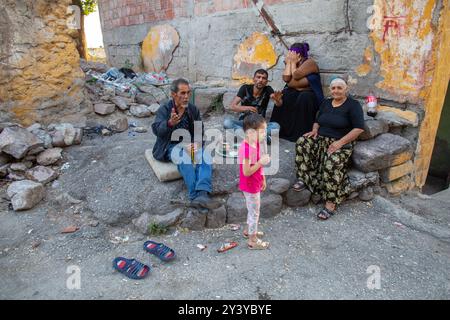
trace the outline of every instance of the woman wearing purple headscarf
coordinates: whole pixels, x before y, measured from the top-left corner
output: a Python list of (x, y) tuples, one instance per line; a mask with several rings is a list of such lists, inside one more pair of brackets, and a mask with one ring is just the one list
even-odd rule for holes
[(281, 107), (274, 108), (270, 122), (277, 122), (280, 126), (280, 137), (294, 142), (304, 134), (311, 131), (318, 108), (323, 99), (323, 93), (320, 78), (319, 69), (315, 61), (309, 57), (309, 47), (308, 43), (295, 43), (291, 47), (286, 56), (285, 65), (285, 69), (283, 73), (283, 80), (286, 84), (283, 93), (283, 103)]

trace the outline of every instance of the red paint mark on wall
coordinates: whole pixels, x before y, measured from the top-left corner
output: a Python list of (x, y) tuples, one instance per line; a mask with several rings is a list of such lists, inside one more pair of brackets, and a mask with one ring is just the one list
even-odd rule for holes
[(388, 35), (390, 34), (394, 34), (398, 37), (402, 36), (404, 29), (404, 22), (406, 18), (405, 16), (384, 16), (383, 23), (384, 30), (383, 37), (383, 42), (385, 42)]

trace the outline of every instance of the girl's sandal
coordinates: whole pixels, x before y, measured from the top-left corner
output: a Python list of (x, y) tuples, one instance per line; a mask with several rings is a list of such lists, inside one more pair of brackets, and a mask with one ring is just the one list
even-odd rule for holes
[(263, 250), (268, 249), (269, 245), (269, 242), (265, 241), (263, 241), (260, 239), (259, 239), (253, 244), (248, 244), (248, 248), (251, 250)]
[(293, 186), (293, 190), (299, 192), (305, 189), (306, 187), (305, 183), (301, 180), (299, 179)]
[(335, 212), (327, 209), (328, 208), (324, 208), (318, 213), (317, 217), (322, 220), (326, 220), (328, 219), (335, 214)]
[[(257, 231), (256, 237), (257, 236), (259, 238), (264, 236), (265, 235), (263, 231)], [(243, 235), (244, 238), (248, 239), (249, 236), (248, 233), (244, 232)]]

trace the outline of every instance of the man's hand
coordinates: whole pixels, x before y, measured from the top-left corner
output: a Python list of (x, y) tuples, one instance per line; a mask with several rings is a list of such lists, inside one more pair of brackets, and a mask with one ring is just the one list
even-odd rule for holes
[(181, 116), (176, 113), (175, 108), (172, 108), (172, 111), (169, 120), (169, 124), (170, 126), (174, 126), (178, 124), (181, 120)]
[(313, 137), (311, 138), (316, 139), (318, 135), (318, 131), (314, 130), (312, 131), (311, 131), (307, 133), (304, 134), (303, 137), (309, 138)]
[(260, 160), (258, 161), (262, 167), (263, 166), (264, 166), (270, 163), (270, 156), (268, 154), (264, 154), (266, 155), (261, 156)]
[(276, 105), (278, 106), (282, 104), (282, 99), (283, 95), (282, 91), (276, 91), (270, 95), (270, 98), (274, 100)]
[(248, 106), (243, 106), (244, 110), (243, 108), (244, 113), (245, 111), (249, 111), (253, 113), (256, 113), (257, 112), (257, 108), (256, 107)]
[(330, 145), (327, 152), (331, 155), (332, 154), (342, 148), (343, 145), (342, 144), (340, 141), (336, 141)]
[(198, 144), (194, 142), (194, 143), (187, 144), (185, 147), (187, 152), (191, 153), (193, 151), (195, 153), (197, 152), (198, 148)]

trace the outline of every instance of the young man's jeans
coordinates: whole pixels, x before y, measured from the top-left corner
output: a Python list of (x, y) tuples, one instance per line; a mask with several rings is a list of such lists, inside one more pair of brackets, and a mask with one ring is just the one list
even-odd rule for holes
[(178, 170), (182, 176), (188, 189), (189, 199), (192, 200), (196, 198), (199, 191), (205, 191), (210, 193), (212, 190), (212, 160), (211, 155), (205, 153), (203, 148), (199, 148), (195, 154), (195, 159), (194, 161), (195, 165), (192, 164), (191, 156), (180, 144), (168, 146), (167, 157), (174, 163), (177, 165)]
[[(228, 117), (224, 120), (224, 129), (230, 129), (237, 130), (236, 134), (237, 134), (243, 137), (243, 120), (238, 120)], [(274, 122), (268, 122), (267, 125), (267, 136), (269, 140), (270, 138), (272, 129), (273, 130), (280, 130), (280, 126), (278, 123)]]

